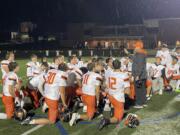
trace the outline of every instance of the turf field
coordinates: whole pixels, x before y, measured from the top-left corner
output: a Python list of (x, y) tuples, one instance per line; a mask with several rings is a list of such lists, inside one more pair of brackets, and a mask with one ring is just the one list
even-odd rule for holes
[[(21, 126), (18, 121), (10, 120), (0, 120), (0, 135), (18, 135), (22, 134), (27, 135), (30, 131), (32, 132), (28, 134), (35, 135), (90, 135), (144, 135), (179, 135), (180, 133), (180, 102), (175, 101), (174, 98), (177, 94), (175, 93), (167, 94), (169, 93), (165, 93), (161, 96), (157, 95), (158, 96), (153, 96), (151, 101), (149, 101), (148, 106), (147, 108), (140, 110), (135, 109), (131, 108), (132, 109), (127, 110), (127, 112), (132, 112), (138, 114), (141, 120), (141, 123), (139, 127), (135, 129), (131, 129), (126, 127), (122, 123), (115, 125), (111, 125), (101, 131), (98, 131), (96, 127), (97, 127), (98, 118), (95, 119), (91, 122), (85, 121), (87, 122), (79, 122), (76, 126), (72, 127), (69, 127), (68, 123), (58, 122), (54, 125), (38, 126), (37, 125), (33, 126)], [(25, 75), (26, 71), (26, 67), (25, 64), (26, 64), (28, 60), (16, 60), (19, 64), (21, 69), (19, 75), (19, 76), (23, 78), (24, 83), (26, 82)], [(35, 118), (41, 117), (45, 117), (48, 115), (41, 113), (40, 109), (35, 111), (36, 113)], [(0, 98), (0, 112), (4, 112), (4, 109)], [(104, 115), (109, 116), (109, 113), (105, 113)], [(155, 61), (152, 59), (148, 59), (148, 61)]]

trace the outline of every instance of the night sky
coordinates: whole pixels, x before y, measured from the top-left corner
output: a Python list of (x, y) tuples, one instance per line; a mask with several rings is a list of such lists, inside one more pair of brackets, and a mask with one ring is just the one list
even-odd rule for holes
[(141, 23), (143, 19), (152, 18), (178, 17), (180, 17), (180, 0), (1, 0), (0, 5), (0, 29), (15, 29), (18, 23), (24, 21), (31, 21), (43, 27), (47, 27), (51, 29), (61, 30), (67, 23), (74, 22), (93, 22), (107, 24), (134, 24)]

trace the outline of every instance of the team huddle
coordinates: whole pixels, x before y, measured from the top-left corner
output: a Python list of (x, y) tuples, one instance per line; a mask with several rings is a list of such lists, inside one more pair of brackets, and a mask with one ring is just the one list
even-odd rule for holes
[[(1, 62), (2, 78), (2, 84), (3, 88), (2, 95), (2, 100), (5, 107), (5, 113), (0, 113), (0, 119), (7, 119), (16, 118), (20, 120), (22, 125), (27, 124), (54, 124), (58, 120), (69, 122), (70, 127), (74, 125), (80, 120), (90, 120), (102, 116), (98, 126), (99, 131), (109, 124), (114, 124), (119, 122), (123, 119), (125, 104), (131, 101), (136, 101), (135, 83), (141, 84), (133, 76), (132, 72), (133, 60), (134, 59), (133, 55), (116, 59), (112, 57), (107, 58), (93, 57), (86, 61), (83, 61), (75, 55), (69, 56), (69, 62), (66, 63), (64, 56), (57, 56), (53, 59), (53, 63), (50, 63), (46, 57), (42, 58), (41, 62), (38, 62), (38, 58), (34, 53), (31, 57), (31, 61), (27, 63), (26, 77), (18, 78), (19, 66), (15, 61), (14, 52), (8, 52), (6, 59)], [(152, 95), (157, 94), (162, 95), (165, 89), (180, 92), (180, 48), (176, 48), (174, 51), (170, 51), (164, 44), (157, 53), (154, 63), (146, 63), (146, 70), (147, 74), (146, 81), (146, 97), (145, 102), (141, 105), (134, 105), (135, 108), (142, 108), (147, 107), (147, 101), (150, 100)], [(31, 109), (37, 109), (42, 107), (42, 112), (48, 112), (48, 118), (43, 118), (35, 119), (27, 114)], [(133, 127), (137, 126), (139, 123), (138, 117), (133, 114), (129, 114), (125, 123), (127, 125)], [(110, 118), (106, 118), (102, 115), (104, 111), (109, 111), (112, 116)], [(27, 79), (27, 83), (23, 86), (22, 80)], [(82, 107), (83, 113), (79, 113), (79, 111)]]

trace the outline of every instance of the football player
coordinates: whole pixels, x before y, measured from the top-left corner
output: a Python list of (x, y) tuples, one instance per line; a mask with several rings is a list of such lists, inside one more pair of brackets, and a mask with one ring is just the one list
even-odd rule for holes
[(8, 52), (6, 55), (6, 60), (1, 61), (1, 65), (2, 77), (2, 81), (5, 76), (9, 71), (8, 66), (10, 62), (14, 62), (15, 58), (15, 56), (13, 52)]
[(122, 57), (124, 58), (121, 58), (120, 62), (122, 63), (121, 66), (121, 71), (125, 72), (129, 71), (128, 70), (129, 59), (126, 57)]
[(31, 56), (31, 61), (26, 64), (27, 66), (27, 74), (26, 74), (28, 78), (28, 79), (32, 79), (31, 78), (40, 74), (40, 62), (39, 64), (37, 55), (33, 54)]
[(78, 68), (78, 59), (76, 55), (72, 55), (72, 57), (71, 55), (69, 59), (70, 63), (67, 64), (69, 69)]
[(66, 93), (67, 97), (67, 103), (69, 106), (72, 101), (74, 97), (75, 98), (77, 95), (76, 91), (80, 88), (82, 87), (82, 83), (80, 82), (82, 82), (82, 78), (83, 74), (81, 70), (79, 68), (75, 68), (75, 67), (73, 68), (68, 70), (67, 72), (68, 76), (67, 81)]
[(164, 44), (160, 47), (162, 48), (158, 51), (157, 52), (156, 57), (160, 57), (161, 59), (161, 64), (164, 66), (168, 66), (172, 61), (172, 59), (169, 49), (168, 49), (166, 44)]
[(102, 76), (95, 72), (100, 72), (103, 68), (101, 64), (99, 63), (91, 63), (87, 65), (89, 72), (83, 75), (82, 88), (82, 100), (85, 106), (86, 104), (87, 108), (87, 113), (85, 114), (73, 113), (72, 116), (71, 120), (69, 121), (69, 125), (71, 126), (75, 125), (77, 120), (91, 120), (93, 118), (96, 111), (96, 106), (98, 106), (99, 100), (100, 91), (100, 87), (102, 79)]
[(41, 73), (39, 75), (35, 76), (31, 79), (29, 80), (27, 84), (27, 88), (26, 88), (29, 94), (29, 95), (33, 101), (34, 107), (37, 108), (39, 107), (39, 101), (38, 92), (40, 92), (42, 96), (44, 95), (42, 86), (45, 81), (45, 77), (47, 73), (48, 69), (48, 64), (47, 62), (43, 62), (41, 65)]
[(114, 114), (112, 118), (104, 118), (100, 121), (98, 129), (100, 130), (104, 127), (110, 124), (114, 124), (117, 123), (122, 120), (124, 112), (124, 108), (125, 96), (124, 96), (126, 84), (125, 81), (126, 81), (124, 77), (124, 73), (120, 71), (121, 64), (118, 60), (114, 60), (116, 61), (113, 61), (113, 65), (114, 69), (107, 77), (106, 81), (107, 91), (107, 96), (109, 99), (114, 108)]
[(44, 56), (44, 58), (43, 56), (41, 60), (41, 64), (44, 63), (48, 63), (48, 66), (52, 65), (48, 62), (48, 58)]
[(56, 56), (55, 58), (54, 56), (53, 62), (54, 63), (50, 64), (50, 69), (58, 69), (58, 66), (62, 63), (64, 63), (64, 56)]
[(151, 64), (152, 72), (153, 72), (151, 76), (152, 80), (152, 90), (154, 94), (158, 94), (158, 92), (161, 96), (162, 94), (162, 92), (164, 87), (162, 75), (162, 72), (165, 67), (162, 65), (161, 64), (161, 57), (156, 57), (156, 62), (153, 64)]
[(64, 108), (68, 108), (67, 107), (65, 100), (66, 100), (65, 95), (65, 88), (67, 84), (66, 83), (67, 77), (65, 72), (55, 69), (50, 69), (47, 74), (45, 79), (46, 81), (44, 85), (44, 92), (45, 102), (47, 105), (49, 109), (48, 110), (48, 120), (47, 118), (35, 119), (29, 119), (29, 118), (25, 120), (21, 123), (22, 125), (27, 124), (54, 124), (57, 120), (59, 112), (58, 108), (59, 104), (59, 100), (61, 99), (62, 103)]
[(172, 60), (173, 58), (172, 63), (172, 64), (167, 67), (166, 68), (166, 76), (170, 83), (170, 84), (173, 88), (173, 90), (179, 89), (178, 79), (179, 80), (180, 79), (179, 75), (180, 77), (180, 72), (179, 71), (180, 67), (178, 63), (178, 58), (174, 56), (172, 56)]
[(10, 62), (8, 66), (9, 72), (10, 73), (7, 73), (4, 79), (3, 90), (3, 94), (2, 101), (5, 107), (5, 114), (1, 113), (0, 115), (0, 119), (11, 119), (13, 117), (15, 108), (14, 103), (14, 101), (16, 96), (15, 92), (19, 90), (21, 86), (20, 86), (21, 84), (18, 78), (17, 73), (19, 71), (19, 67), (17, 63), (15, 62)]

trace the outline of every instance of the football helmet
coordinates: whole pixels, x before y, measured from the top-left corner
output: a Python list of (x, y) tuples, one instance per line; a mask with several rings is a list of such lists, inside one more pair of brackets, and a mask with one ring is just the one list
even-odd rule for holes
[(125, 125), (129, 127), (130, 128), (137, 128), (135, 127), (139, 126), (140, 122), (138, 116), (135, 114), (129, 113), (131, 114), (128, 114), (125, 120)]
[(72, 113), (69, 109), (65, 109), (63, 113), (62, 111), (60, 114), (60, 119), (64, 122), (69, 122), (71, 118), (72, 114)]
[(16, 108), (14, 114), (14, 118), (19, 121), (24, 121), (22, 120), (26, 119), (27, 115), (27, 111), (25, 109), (21, 108)]
[(167, 92), (172, 92), (173, 90), (172, 86), (171, 85), (167, 85), (166, 87), (165, 85), (164, 91)]

